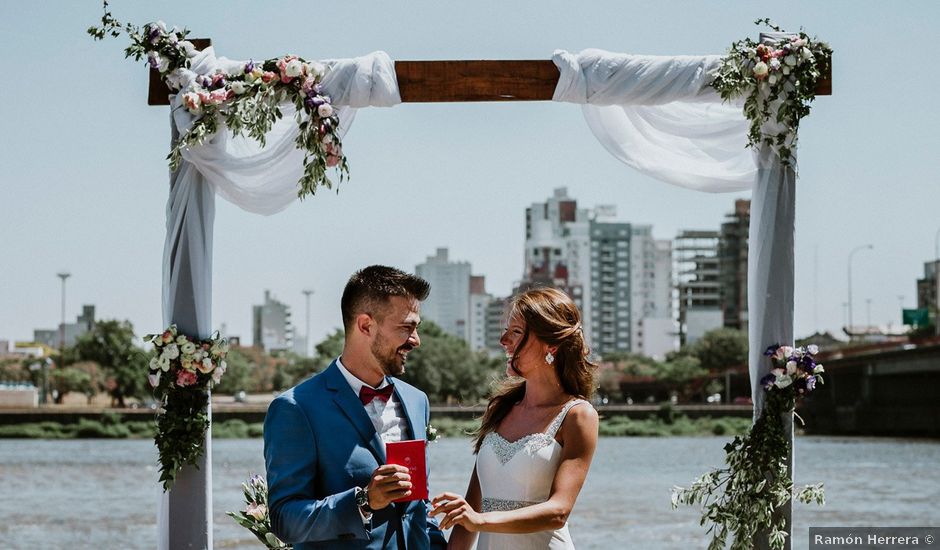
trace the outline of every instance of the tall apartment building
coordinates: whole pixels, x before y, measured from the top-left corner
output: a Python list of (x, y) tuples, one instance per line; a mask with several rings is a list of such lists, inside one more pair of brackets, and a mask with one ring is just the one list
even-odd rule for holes
[(95, 325), (95, 305), (82, 305), (82, 314), (78, 316), (75, 323), (70, 323), (60, 324), (58, 329), (34, 329), (34, 334), (33, 338), (34, 342), (41, 343), (52, 348), (59, 348), (63, 334), (65, 347), (73, 346), (78, 338), (93, 329)]
[(681, 345), (691, 344), (707, 332), (723, 326), (723, 313), (721, 305), (721, 297), (722, 285), (720, 275), (719, 243), (720, 235), (718, 231), (684, 230), (677, 235), (673, 247), (677, 284), (679, 332)]
[(470, 348), (475, 351), (485, 350), (487, 347), (486, 341), (487, 327), (487, 308), (490, 302), (493, 300), (493, 296), (487, 293), (485, 289), (485, 277), (480, 275), (471, 275), (469, 289), (468, 339), (467, 341)]
[(590, 225), (592, 266), (591, 279), (591, 313), (592, 337), (589, 341), (593, 351), (601, 355), (612, 352), (628, 352), (633, 350), (632, 329), (631, 321), (634, 308), (631, 303), (631, 283), (632, 275), (630, 251), (631, 237), (631, 226), (627, 223), (593, 221)]
[(677, 349), (678, 333), (673, 310), (672, 283), (672, 242), (668, 240), (655, 240), (652, 235), (652, 225), (632, 225), (630, 230), (631, 332), (632, 351), (662, 360), (666, 354)]
[(288, 350), (293, 349), (293, 329), (290, 309), (288, 305), (273, 298), (269, 290), (265, 290), (263, 304), (253, 306), (252, 310), (253, 324), (253, 345), (268, 352)]
[(430, 294), (421, 306), (421, 316), (436, 323), (446, 332), (467, 341), (470, 337), (470, 293), (471, 265), (467, 262), (453, 262), (448, 259), (448, 248), (438, 248), (434, 256), (428, 256), (425, 262), (416, 266), (416, 274), (430, 283)]
[(924, 263), (924, 277), (917, 280), (917, 307), (927, 309), (933, 318), (940, 309), (940, 276), (940, 260), (929, 261)]
[(722, 291), (721, 302), (723, 314), (724, 327), (747, 331), (748, 327), (747, 285), (748, 262), (748, 241), (750, 214), (750, 201), (746, 199), (737, 199), (732, 213), (727, 214), (725, 222), (721, 224), (719, 247), (719, 266)]

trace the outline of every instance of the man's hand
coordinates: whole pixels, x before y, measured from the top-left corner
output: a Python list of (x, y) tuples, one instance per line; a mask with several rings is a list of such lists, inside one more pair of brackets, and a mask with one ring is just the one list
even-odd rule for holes
[(367, 489), (368, 493), (369, 507), (374, 510), (379, 510), (385, 508), (394, 500), (411, 495), (412, 486), (407, 468), (400, 465), (389, 464), (381, 466), (374, 471)]

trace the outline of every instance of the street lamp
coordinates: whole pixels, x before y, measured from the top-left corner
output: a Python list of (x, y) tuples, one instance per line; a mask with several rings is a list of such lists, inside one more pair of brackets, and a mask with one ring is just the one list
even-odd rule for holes
[[(65, 315), (66, 281), (72, 274), (63, 271), (56, 274), (61, 280), (61, 320), (59, 334), (59, 341), (60, 355), (63, 351), (65, 346), (65, 324), (66, 320)], [(61, 354), (60, 356), (60, 362), (61, 360)]]
[(315, 292), (310, 289), (305, 289), (301, 292), (305, 295), (306, 301), (306, 316), (305, 339), (305, 356), (309, 357), (311, 356), (310, 349), (310, 296)]
[(848, 259), (848, 325), (851, 339), (851, 332), (853, 325), (853, 313), (852, 290), (852, 258), (856, 252), (866, 249), (872, 250), (874, 245), (870, 244), (865, 245), (861, 245), (851, 250)]

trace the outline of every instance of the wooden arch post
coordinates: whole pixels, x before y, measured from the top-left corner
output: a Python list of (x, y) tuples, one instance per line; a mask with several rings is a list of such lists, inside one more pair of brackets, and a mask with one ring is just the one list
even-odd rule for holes
[[(479, 102), (508, 101), (551, 101), (561, 73), (551, 60), (450, 60), (446, 61), (395, 61), (395, 69), (402, 103)], [(169, 549), (207, 549), (212, 547), (212, 523), (211, 442), (207, 440), (203, 468), (184, 467), (181, 477), (187, 481), (173, 487), (168, 498), (170, 520), (159, 528), (169, 530), (168, 534), (159, 533), (160, 541), (168, 541)], [(154, 106), (169, 105), (169, 90), (156, 69), (150, 69), (148, 104)], [(831, 95), (831, 73), (821, 77), (817, 85), (816, 95)], [(211, 45), (210, 39), (189, 39), (201, 51)], [(786, 506), (787, 532), (792, 534), (790, 506)], [(181, 326), (189, 326), (189, 319), (177, 319), (175, 315), (171, 321)], [(756, 544), (766, 548), (766, 536)], [(186, 215), (204, 216), (207, 212), (187, 213)], [(786, 546), (789, 550), (791, 537), (787, 536)], [(185, 300), (192, 296), (170, 297)], [(788, 463), (793, 464), (792, 448)], [(207, 208), (213, 208), (211, 204), (205, 202)], [(211, 239), (211, 235), (201, 237)]]

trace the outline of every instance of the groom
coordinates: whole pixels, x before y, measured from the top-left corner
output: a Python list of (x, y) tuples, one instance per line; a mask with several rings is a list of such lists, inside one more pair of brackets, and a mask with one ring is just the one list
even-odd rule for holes
[(410, 495), (411, 481), (406, 467), (386, 464), (385, 442), (425, 438), (430, 411), (426, 394), (402, 381), (388, 378), (403, 374), (408, 353), (418, 346), (419, 302), (427, 297), (430, 285), (425, 280), (390, 267), (370, 266), (355, 273), (346, 284), (341, 303), (345, 335), (344, 351), (326, 370), (283, 393), (270, 404), (264, 423), (264, 452), (268, 481), (270, 514), (273, 533), (299, 550), (329, 548), (353, 548), (415, 550), (446, 547), (446, 542), (436, 523), (428, 519), (426, 500), (392, 503), (397, 498)]

